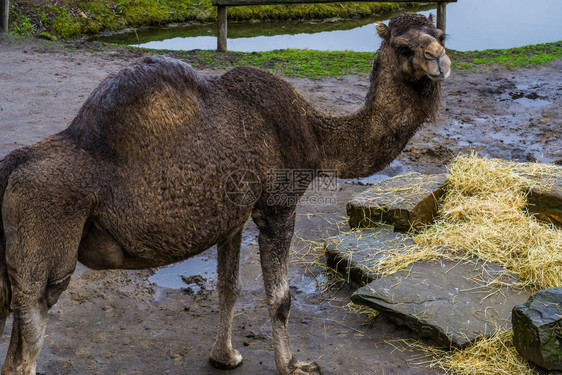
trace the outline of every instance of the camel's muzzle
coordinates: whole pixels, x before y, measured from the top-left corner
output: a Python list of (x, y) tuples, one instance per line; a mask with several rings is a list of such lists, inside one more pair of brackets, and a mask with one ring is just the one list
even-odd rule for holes
[(435, 81), (441, 81), (449, 77), (450, 73), (450, 68), (451, 62), (444, 48), (442, 48), (438, 56), (428, 52), (424, 52), (424, 55), (428, 69), (426, 73), (429, 78)]

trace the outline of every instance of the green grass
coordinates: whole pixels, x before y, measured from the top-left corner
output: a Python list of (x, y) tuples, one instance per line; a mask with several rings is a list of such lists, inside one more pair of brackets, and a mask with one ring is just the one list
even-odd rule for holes
[(369, 73), (375, 54), (370, 52), (324, 51), (289, 49), (264, 52), (233, 52), (219, 53), (215, 51), (204, 50), (198, 51), (176, 51), (135, 49), (142, 54), (166, 54), (187, 61), (196, 68), (217, 69), (226, 69), (241, 66), (251, 66), (292, 77), (303, 77), (314, 78), (324, 76), (339, 76), (348, 74)]
[(374, 53), (340, 52), (333, 52), (291, 49), (256, 53), (249, 53), (243, 54), (237, 63), (243, 66), (254, 66), (272, 71), (280, 71), (285, 75), (302, 77), (333, 76), (358, 73), (368, 73), (374, 58)]
[[(187, 61), (197, 68), (218, 69), (225, 69), (240, 66), (251, 66), (293, 77), (303, 77), (314, 78), (322, 76), (336, 76), (369, 72), (376, 54), (368, 52), (337, 51), (339, 52), (292, 49), (250, 53), (238, 52), (231, 52), (221, 53), (214, 51), (184, 51), (148, 50), (132, 48), (142, 54), (167, 54)], [(448, 53), (452, 61), (454, 70), (464, 70), (487, 69), (502, 66), (509, 69), (535, 66), (549, 62), (562, 57), (562, 41), (552, 43), (540, 44), (511, 49), (462, 52), (449, 50)]]
[(460, 52), (456, 51), (449, 51), (449, 55), (453, 63), (453, 69), (470, 70), (479, 67), (487, 67), (497, 65), (501, 65), (510, 68), (515, 68), (530, 67), (546, 63), (562, 57), (562, 41), (540, 44), (508, 49), (494, 49), (479, 51)]
[[(216, 8), (212, 6), (212, 0), (47, 0), (41, 1), (13, 0), (9, 28), (16, 35), (29, 35), (45, 32), (63, 38), (74, 38), (85, 35), (91, 35), (106, 31), (117, 31), (129, 27), (178, 23), (191, 21), (202, 22), (216, 22)], [(230, 20), (254, 20), (258, 21), (277, 20), (288, 20), (367, 17), (378, 14), (394, 12), (400, 9), (416, 6), (417, 3), (332, 3), (326, 4), (262, 6), (241, 6), (229, 8), (228, 15)]]
[(10, 3), (9, 14), (9, 18), (11, 22), (10, 27), (10, 31), (13, 35), (18, 36), (25, 36), (33, 34), (35, 30), (34, 26), (26, 15), (27, 14), (17, 12), (14, 6)]

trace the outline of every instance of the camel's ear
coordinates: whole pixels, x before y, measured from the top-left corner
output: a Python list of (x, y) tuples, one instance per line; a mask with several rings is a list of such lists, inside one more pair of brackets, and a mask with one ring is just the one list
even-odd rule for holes
[(375, 26), (376, 30), (380, 37), (384, 40), (388, 40), (390, 36), (390, 29), (388, 26), (381, 22), (377, 22)]
[(435, 18), (434, 14), (432, 13), (430, 13), (428, 19), (430, 23), (434, 26), (436, 25)]

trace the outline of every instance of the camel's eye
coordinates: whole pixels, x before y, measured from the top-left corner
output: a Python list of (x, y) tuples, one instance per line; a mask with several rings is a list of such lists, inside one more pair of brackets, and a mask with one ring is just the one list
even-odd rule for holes
[(397, 53), (406, 57), (412, 56), (413, 55), (413, 51), (410, 47), (409, 45), (405, 44), (399, 44), (401, 45), (397, 45), (396, 48)]
[(434, 34), (436, 39), (441, 43), (443, 43), (445, 40), (445, 34), (440, 30), (435, 30), (438, 31)]

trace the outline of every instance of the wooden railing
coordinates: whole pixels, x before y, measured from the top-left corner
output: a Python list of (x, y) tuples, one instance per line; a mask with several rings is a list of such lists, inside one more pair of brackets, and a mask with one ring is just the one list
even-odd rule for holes
[[(295, 4), (329, 3), (334, 2), (354, 2), (354, 0), (213, 0), (213, 5), (217, 7), (218, 32), (217, 43), (217, 51), (223, 52), (227, 51), (227, 8), (231, 6), (262, 5)], [(446, 4), (449, 2), (455, 2), (458, 0), (447, 0), (443, 1), (432, 1), (437, 3), (437, 27), (444, 32), (446, 31)], [(0, 32), (7, 32), (8, 28), (9, 4), (9, 0), (0, 0)], [(384, 1), (376, 0), (362, 0), (362, 2), (410, 2), (407, 0), (388, 0)]]
[[(227, 7), (232, 6), (261, 5), (298, 4), (326, 3), (339, 2), (357, 2), (357, 0), (213, 0), (213, 5), (217, 7), (218, 34), (217, 41), (217, 51), (223, 52), (227, 51)], [(445, 32), (446, 26), (446, 4), (449, 2), (455, 2), (458, 0), (444, 0), (442, 1), (429, 1), (437, 3), (437, 28), (438, 28)], [(362, 0), (359, 2), (410, 2), (410, 0)]]
[(0, 32), (7, 32), (8, 28), (9, 10), (9, 0), (0, 0)]

